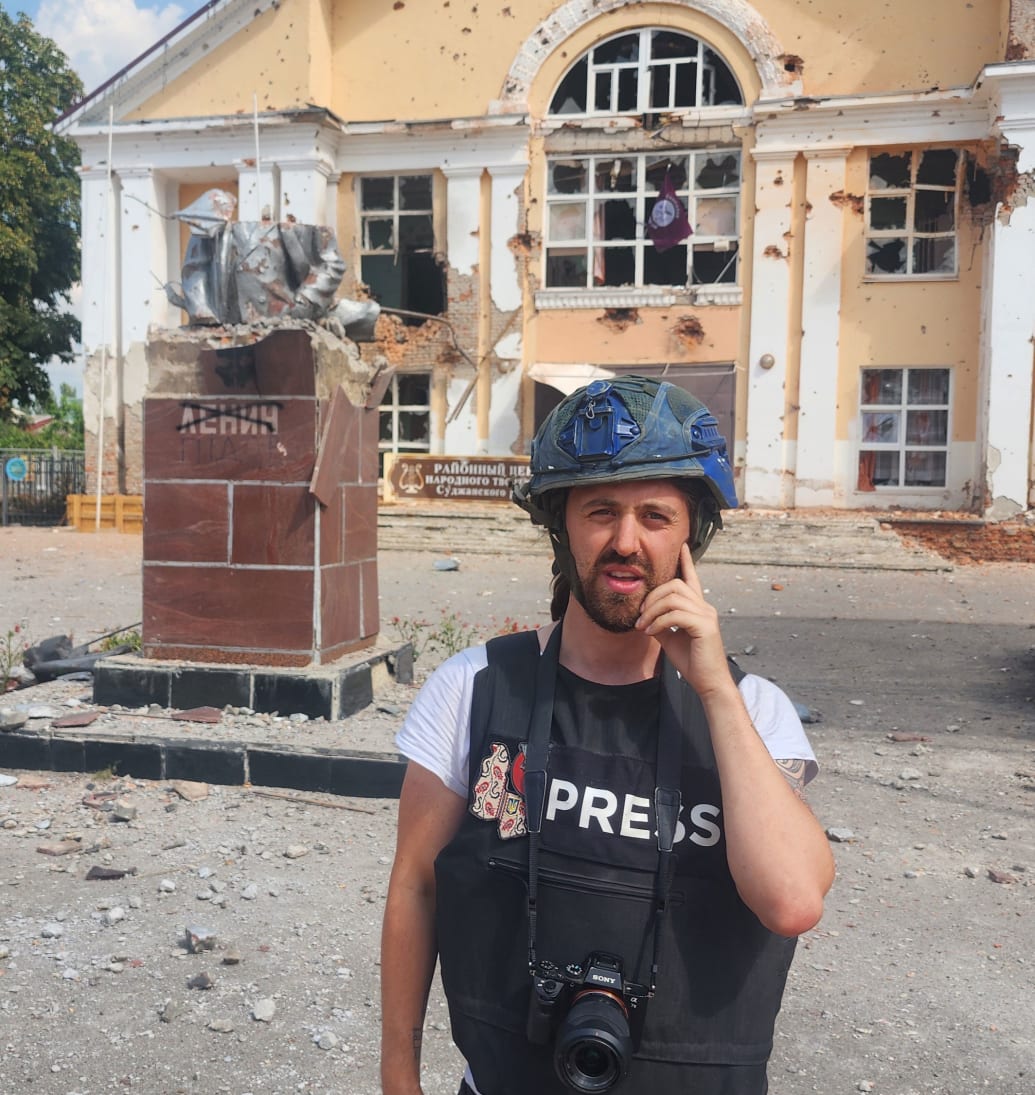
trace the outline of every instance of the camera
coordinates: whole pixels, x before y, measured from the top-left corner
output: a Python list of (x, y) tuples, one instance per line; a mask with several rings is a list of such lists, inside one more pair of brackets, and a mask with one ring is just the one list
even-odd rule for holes
[(601, 952), (590, 953), (583, 963), (573, 963), (560, 967), (549, 961), (540, 961), (532, 971), (532, 985), (526, 1034), (530, 1043), (542, 1045), (553, 1041), (553, 1058), (555, 1070), (563, 1083), (573, 1091), (589, 1093), (607, 1092), (620, 1083), (627, 1074), (644, 1019), (648, 990), (628, 983), (623, 978), (622, 958)]

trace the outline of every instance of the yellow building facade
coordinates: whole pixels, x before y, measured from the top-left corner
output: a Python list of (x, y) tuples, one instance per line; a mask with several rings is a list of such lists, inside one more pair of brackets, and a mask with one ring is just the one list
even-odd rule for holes
[(730, 439), (741, 499), (754, 507), (966, 510), (1001, 519), (1029, 510), (1032, 500), (1035, 210), (1027, 208), (1035, 161), (1035, 2), (917, 0), (878, 11), (869, 5), (801, 0), (515, 0), (512, 4), (431, 0), (214, 0), (60, 122), (83, 149), (83, 265), (87, 419), (105, 439), (91, 438), (106, 491), (135, 490), (140, 478), (139, 420), (148, 329), (180, 323), (161, 286), (177, 279), (185, 241), (170, 214), (215, 185), (238, 196), (238, 216), (333, 225), (348, 266), (342, 293), (377, 298), (385, 310), (368, 353), (383, 353), (398, 368), (381, 409), (383, 451), (505, 455), (525, 453), (539, 420), (565, 393), (589, 378), (630, 371), (669, 378), (708, 401)]

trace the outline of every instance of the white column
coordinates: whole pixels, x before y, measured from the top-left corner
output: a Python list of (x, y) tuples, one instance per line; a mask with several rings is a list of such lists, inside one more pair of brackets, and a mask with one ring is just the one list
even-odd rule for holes
[(527, 169), (526, 164), (489, 166), (491, 193), (490, 258), (490, 297), (495, 312), (509, 314), (513, 321), (491, 347), (501, 367), (491, 381), (491, 411), (489, 429), (488, 452), (507, 453), (520, 438), (521, 430), (520, 410), (521, 401), (523, 334), (521, 317), (517, 316), (523, 301), (518, 258), (511, 246), (511, 241), (520, 229), (521, 192)]
[[(1033, 360), (1032, 344), (1035, 327), (1035, 205), (1015, 206), (1006, 222), (994, 221), (991, 248), (991, 298), (988, 309), (987, 360), (986, 517), (1004, 519), (1028, 508), (1031, 471), (1030, 462), (1032, 432)], [(1025, 146), (1019, 170), (1030, 171), (1035, 167), (1035, 131), (1030, 131), (1023, 137)]]
[[(994, 519), (1005, 519), (1030, 508), (1033, 483), (1032, 450), (1035, 439), (1033, 416), (1033, 344), (1035, 328), (1035, 203), (1017, 200), (1011, 208), (1000, 206), (993, 224), (985, 281), (982, 393), (987, 411), (984, 423), (984, 476), (985, 516)], [(1017, 149), (1018, 193), (1024, 193), (1035, 179), (1035, 61), (990, 65), (984, 71), (984, 83), (993, 97), (992, 114), (997, 117), (999, 134), (1007, 144)]]
[(86, 355), (91, 354), (106, 342), (109, 346), (114, 344), (115, 295), (110, 289), (114, 276), (115, 211), (111, 185), (105, 169), (83, 168), (81, 172), (81, 219), (82, 342)]
[(807, 166), (806, 194), (807, 206), (804, 240), (804, 276), (802, 310), (802, 338), (798, 397), (798, 433), (794, 505), (799, 506), (833, 506), (836, 495), (852, 488), (853, 484), (835, 483), (836, 421), (844, 219), (843, 209), (830, 200), (831, 195), (844, 189), (848, 148), (811, 151), (806, 150)]
[(793, 154), (785, 151), (771, 153), (757, 149), (752, 153), (756, 161), (755, 207), (749, 351), (746, 366), (748, 394), (743, 501), (756, 506), (786, 507), (792, 504), (793, 477), (787, 469), (784, 440), (784, 415), (791, 283), (790, 236), (793, 200)]
[(165, 296), (164, 285), (173, 276), (170, 272), (164, 202), (167, 187), (149, 166), (119, 168), (118, 174), (121, 185), (119, 205), (121, 218), (120, 247), (121, 318), (123, 345), (145, 341), (150, 324), (168, 325), (175, 321), (175, 313)]
[(511, 312), (521, 307), (522, 297), (517, 258), (510, 246), (510, 241), (520, 230), (521, 191), (528, 165), (492, 166), (488, 168), (491, 178), (491, 271), (492, 301), (495, 308), (503, 312)]
[(259, 221), (265, 216), (275, 221), (280, 220), (278, 172), (274, 164), (262, 162), (257, 172), (254, 162), (235, 160), (234, 165), (238, 173), (238, 196), (237, 219), (244, 221)]
[(277, 159), (279, 179), (279, 211), (281, 221), (293, 217), (298, 223), (321, 226), (328, 225), (327, 210), (328, 179), (331, 173), (331, 166), (317, 157), (292, 160)]
[(447, 252), (449, 263), (458, 273), (469, 276), (473, 274), (479, 259), (480, 208), (481, 204), (480, 191), (482, 166), (442, 168), (446, 179)]

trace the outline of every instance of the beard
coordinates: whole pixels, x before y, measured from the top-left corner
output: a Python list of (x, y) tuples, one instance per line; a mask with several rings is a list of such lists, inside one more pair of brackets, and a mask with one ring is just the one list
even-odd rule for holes
[[(612, 551), (602, 554), (585, 577), (579, 576), (582, 593), (581, 601), (588, 616), (601, 628), (614, 633), (625, 633), (633, 630), (647, 594), (659, 584), (654, 568), (648, 560), (638, 555), (622, 556)], [(634, 567), (642, 574), (645, 585), (641, 592), (634, 595), (618, 593), (607, 588), (601, 573), (604, 568), (615, 564)]]

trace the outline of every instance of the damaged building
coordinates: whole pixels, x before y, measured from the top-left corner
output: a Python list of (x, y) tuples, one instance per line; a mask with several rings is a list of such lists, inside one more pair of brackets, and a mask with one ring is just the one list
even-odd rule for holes
[(89, 477), (107, 493), (138, 493), (141, 480), (141, 416), (148, 331), (185, 321), (164, 287), (179, 280), (189, 232), (172, 215), (215, 187), (234, 196), (239, 219), (332, 227), (346, 268), (340, 295), (381, 304), (374, 337), (359, 352), (384, 355), (397, 368), (379, 409), (382, 452), (506, 456), (525, 454), (538, 423), (563, 394), (590, 378), (628, 371), (665, 376), (708, 401), (731, 439), (741, 499), (756, 507), (960, 509), (1002, 519), (1030, 510), (1033, 496), (1033, 341), (1035, 313), (1035, 47), (1035, 0), (921, 0), (884, 6), (799, 0), (385, 0), (213, 0), (67, 114), (58, 126), (82, 148), (83, 332)]

